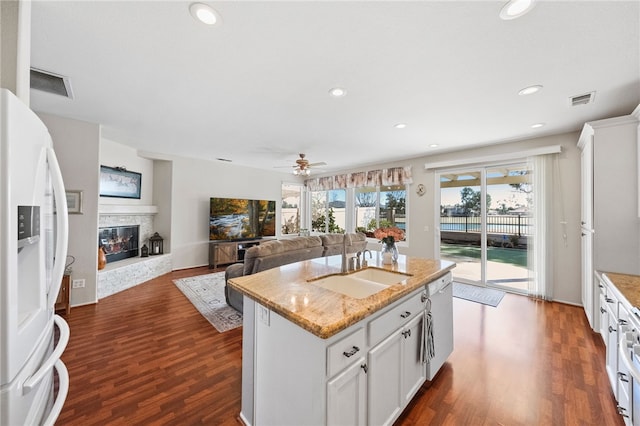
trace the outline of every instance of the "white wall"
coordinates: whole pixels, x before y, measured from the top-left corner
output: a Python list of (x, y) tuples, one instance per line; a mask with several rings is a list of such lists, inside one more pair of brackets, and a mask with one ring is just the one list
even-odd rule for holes
[(30, 105), (30, 63), (31, 41), (31, 3), (26, 1), (0, 1), (0, 87), (8, 89), (12, 92), (28, 106)]
[(97, 298), (98, 200), (99, 176), (99, 167), (100, 125), (44, 114), (38, 114), (48, 128), (53, 140), (54, 148), (60, 165), (66, 189), (83, 191), (83, 214), (69, 214), (69, 236), (68, 253), (76, 258), (73, 268), (71, 279), (85, 279), (85, 287), (71, 289), (71, 305), (74, 306), (96, 302)]
[(158, 212), (154, 218), (154, 231), (159, 233), (163, 238), (164, 250), (166, 254), (172, 252), (172, 230), (171, 226), (172, 214), (172, 200), (173, 162), (164, 160), (154, 160), (154, 167), (153, 203), (158, 208)]
[[(577, 146), (579, 133), (571, 133), (533, 139), (437, 156), (425, 157), (425, 162), (445, 161), (465, 158), (484, 157), (497, 154), (514, 153), (543, 146), (562, 145), (562, 152), (559, 156), (560, 179), (555, 182), (557, 191), (554, 198), (554, 216), (552, 220), (553, 232), (552, 236), (554, 255), (553, 275), (554, 279), (554, 300), (574, 304), (581, 305), (580, 242), (580, 152)], [(425, 206), (419, 206), (420, 210), (416, 218), (412, 213), (412, 225), (415, 218), (418, 236), (424, 225), (430, 225), (430, 232), (423, 232), (426, 238), (419, 238), (418, 247), (412, 248), (433, 255), (433, 246), (429, 248), (429, 243), (434, 241), (433, 227), (436, 220), (437, 207), (433, 202), (434, 197), (425, 197), (430, 202)], [(422, 170), (414, 171), (422, 174), (427, 184), (427, 194), (433, 194), (436, 189), (435, 172)], [(567, 239), (566, 244), (563, 235), (565, 228), (561, 223), (563, 209), (565, 213)], [(423, 212), (429, 219), (429, 223), (425, 223), (421, 219)]]
[[(570, 133), (478, 148), (410, 159), (399, 162), (379, 164), (357, 169), (345, 170), (333, 174), (399, 166), (412, 165), (413, 182), (410, 186), (407, 202), (408, 220), (407, 244), (402, 244), (399, 249), (402, 254), (431, 258), (435, 257), (435, 248), (439, 244), (434, 229), (439, 221), (439, 208), (435, 204), (435, 193), (438, 187), (434, 170), (425, 170), (425, 163), (471, 159), (506, 153), (516, 153), (526, 150), (549, 145), (562, 145), (562, 152), (559, 156), (559, 164), (561, 179), (557, 182), (559, 191), (555, 199), (553, 226), (554, 264), (554, 300), (581, 305), (580, 262), (580, 154), (577, 146), (578, 132)], [(560, 223), (561, 206), (562, 200), (567, 222), (567, 236), (566, 245), (562, 236), (563, 229)], [(421, 197), (414, 192), (418, 184), (424, 184), (427, 189), (426, 194)], [(369, 244), (370, 250), (377, 248)]]
[[(93, 255), (97, 246), (97, 203), (105, 203), (106, 198), (98, 199), (98, 186), (99, 164), (112, 165), (123, 165), (129, 169), (143, 172), (143, 182), (150, 182), (145, 176), (154, 175), (152, 193), (145, 192), (143, 183), (143, 200), (119, 200), (159, 206), (154, 226), (165, 239), (165, 250), (172, 253), (173, 270), (208, 265), (208, 221), (210, 197), (254, 198), (280, 200), (282, 182), (292, 180), (289, 174), (242, 167), (217, 161), (161, 156), (154, 160), (151, 153), (140, 159), (136, 151), (112, 141), (103, 141), (104, 147), (100, 149), (98, 126), (71, 120), (48, 118), (59, 127), (69, 126), (68, 130), (56, 129), (52, 133), (60, 158), (69, 189), (94, 188), (85, 190), (85, 220), (90, 214), (94, 221), (91, 227), (81, 218), (71, 216), (73, 233), (76, 228), (73, 222), (82, 222), (84, 238), (70, 245), (70, 250), (80, 250), (87, 259), (81, 262), (83, 274), (91, 274), (95, 283), (96, 259)], [(567, 239), (565, 244), (560, 218), (561, 204), (555, 205), (554, 232), (553, 239), (555, 255), (554, 274), (555, 300), (576, 304), (581, 302), (580, 277), (580, 156), (576, 145), (578, 137), (577, 132), (468, 150), (415, 158), (400, 162), (373, 165), (363, 168), (341, 171), (347, 172), (408, 165), (413, 166), (413, 181), (408, 194), (408, 244), (400, 248), (401, 253), (421, 257), (434, 257), (437, 242), (434, 231), (438, 219), (434, 196), (436, 188), (435, 173), (424, 169), (425, 163), (466, 159), (520, 151), (548, 145), (562, 145), (563, 150), (559, 158), (561, 177), (559, 183), (561, 190), (556, 200), (562, 200), (567, 222)], [(72, 292), (72, 304), (91, 302), (84, 293)], [(415, 187), (421, 183), (427, 187), (426, 195), (420, 197), (415, 194)], [(86, 125), (94, 133), (89, 136), (82, 133)], [(86, 268), (85, 263), (91, 263), (91, 268)], [(95, 291), (94, 287), (85, 291)]]
[[(288, 174), (261, 170), (237, 166), (221, 162), (182, 158), (174, 158), (173, 163), (171, 237), (171, 248), (174, 270), (204, 265), (208, 265), (209, 197), (224, 197), (281, 200), (281, 182), (289, 178)], [(276, 224), (281, 222), (278, 216)]]

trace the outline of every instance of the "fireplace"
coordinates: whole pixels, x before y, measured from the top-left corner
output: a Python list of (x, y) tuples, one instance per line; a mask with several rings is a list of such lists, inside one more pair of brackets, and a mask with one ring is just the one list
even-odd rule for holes
[(137, 257), (139, 254), (139, 225), (133, 225), (129, 226), (119, 226), (103, 227), (99, 228), (99, 242), (106, 254), (107, 259), (107, 263), (132, 257)]

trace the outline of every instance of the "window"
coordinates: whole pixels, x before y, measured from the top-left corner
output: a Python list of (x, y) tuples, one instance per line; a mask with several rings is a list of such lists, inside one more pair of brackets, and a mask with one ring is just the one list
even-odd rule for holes
[(291, 184), (283, 183), (282, 186), (281, 222), (281, 234), (286, 235), (293, 234), (297, 235), (300, 233), (302, 196), (302, 186), (297, 184)]
[(311, 191), (311, 231), (322, 233), (344, 233), (346, 226), (346, 192), (343, 188), (338, 190), (316, 191)]
[(363, 232), (369, 237), (373, 238), (373, 234), (374, 230), (380, 227), (385, 227), (396, 226), (406, 232), (406, 185), (394, 185), (392, 186), (368, 187), (356, 188), (354, 193), (355, 199), (355, 209), (356, 231)]

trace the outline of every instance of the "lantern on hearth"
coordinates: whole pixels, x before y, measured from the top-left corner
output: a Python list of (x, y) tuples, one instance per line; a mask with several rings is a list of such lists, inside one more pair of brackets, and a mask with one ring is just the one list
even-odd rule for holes
[(149, 255), (149, 249), (146, 244), (144, 244), (141, 249), (141, 257), (148, 257)]
[(163, 254), (163, 239), (156, 231), (149, 239), (150, 248), (149, 249), (150, 253), (148, 254), (153, 255), (158, 255)]

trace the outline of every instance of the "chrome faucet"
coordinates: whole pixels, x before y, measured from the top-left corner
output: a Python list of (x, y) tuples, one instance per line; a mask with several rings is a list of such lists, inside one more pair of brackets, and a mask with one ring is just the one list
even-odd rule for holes
[(370, 260), (372, 258), (372, 254), (370, 250), (366, 249), (362, 251), (362, 258), (361, 267), (364, 268), (368, 266), (367, 259), (366, 261), (365, 255), (368, 251), (369, 255)]
[(347, 253), (346, 254), (347, 248), (347, 238), (350, 246), (352, 242), (351, 237), (345, 233), (343, 237), (343, 242), (342, 259), (341, 272), (344, 274), (348, 272), (348, 268)]

